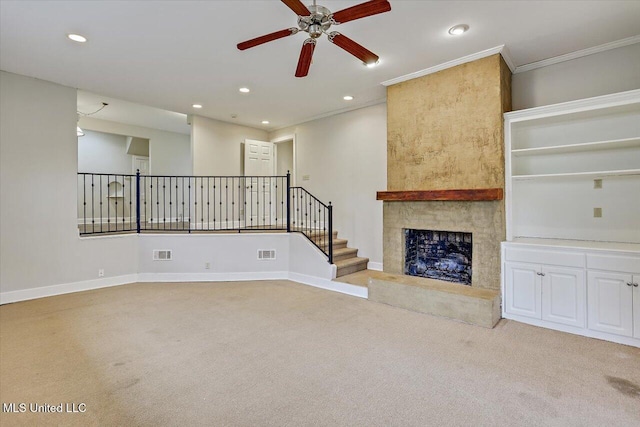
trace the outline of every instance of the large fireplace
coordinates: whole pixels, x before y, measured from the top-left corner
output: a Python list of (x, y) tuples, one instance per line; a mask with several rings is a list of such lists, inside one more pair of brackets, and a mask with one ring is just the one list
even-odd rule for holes
[(471, 286), (472, 280), (472, 233), (432, 230), (404, 229), (405, 248), (404, 265), (404, 274), (408, 275), (428, 278), (463, 284)]
[[(383, 208), (384, 214), (384, 253), (384, 269), (386, 273), (402, 275), (413, 270), (419, 276), (441, 280), (451, 280), (452, 272), (447, 272), (439, 277), (433, 277), (422, 264), (418, 264), (412, 259), (406, 260), (406, 254), (413, 248), (424, 254), (427, 259), (425, 264), (437, 264), (441, 270), (452, 269), (454, 263), (467, 257), (471, 268), (464, 267), (461, 282), (470, 286), (500, 290), (500, 243), (504, 238), (504, 209), (501, 200), (486, 201), (385, 201)], [(438, 233), (438, 240), (445, 240), (428, 249), (425, 241), (429, 239), (428, 230)], [(434, 261), (430, 259), (434, 252), (440, 252), (442, 247), (450, 250), (450, 254), (443, 253), (446, 261)], [(407, 237), (407, 230), (415, 230), (414, 234), (409, 232)], [(425, 230), (427, 234), (419, 237)]]

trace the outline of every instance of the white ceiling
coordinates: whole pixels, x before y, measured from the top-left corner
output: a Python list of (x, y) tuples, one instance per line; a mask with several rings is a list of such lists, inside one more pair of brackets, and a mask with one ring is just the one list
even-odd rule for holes
[[(424, 1), (390, 0), (392, 11), (333, 27), (381, 56), (381, 65), (369, 70), (358, 60), (323, 38), (318, 42), (309, 76), (301, 79), (293, 77), (305, 33), (301, 33), (244, 51), (235, 49), (238, 42), (296, 25), (296, 15), (279, 1), (14, 1), (0, 0), (0, 69), (39, 78), (103, 95), (99, 97), (81, 91), (78, 105), (92, 111), (100, 106), (100, 101), (122, 100), (185, 114), (195, 114), (270, 130), (347, 109), (379, 102), (386, 97), (381, 82), (501, 45), (506, 45), (516, 66), (619, 40), (640, 34), (640, 1)], [(360, 3), (364, 0), (325, 0), (317, 2), (335, 11)], [(446, 30), (459, 22), (469, 24), (470, 30), (462, 36), (450, 37)], [(85, 35), (90, 40), (84, 44), (71, 43), (65, 36), (71, 32)], [(118, 111), (114, 106), (94, 117), (107, 119)], [(251, 87), (251, 94), (240, 94), (237, 89), (242, 86)], [(348, 93), (356, 98), (348, 103), (341, 98)], [(203, 110), (192, 110), (192, 103), (204, 104)], [(260, 125), (265, 118), (271, 122), (269, 126)]]

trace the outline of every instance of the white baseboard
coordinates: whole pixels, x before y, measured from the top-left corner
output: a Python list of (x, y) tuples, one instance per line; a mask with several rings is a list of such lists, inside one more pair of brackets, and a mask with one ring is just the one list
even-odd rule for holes
[(503, 309), (502, 316), (504, 318), (535, 326), (559, 331), (612, 342), (640, 348), (640, 339), (596, 331), (588, 329), (559, 324), (555, 323), (513, 314), (507, 313)]
[(16, 291), (0, 292), (0, 305), (16, 302), (83, 291), (122, 285), (131, 283), (142, 282), (209, 282), (232, 281), (267, 280), (289, 280), (323, 289), (342, 293), (366, 299), (369, 293), (367, 288), (307, 275), (285, 271), (275, 271), (273, 272), (219, 273), (142, 273), (97, 279)]
[(368, 262), (367, 269), (372, 270), (379, 271), (383, 271), (383, 265), (382, 263), (374, 262)]
[(120, 276), (110, 277), (49, 286), (16, 291), (0, 292), (0, 305), (10, 303), (40, 298), (71, 293), (101, 288), (116, 286), (130, 283), (134, 283), (138, 281), (138, 274), (129, 274)]
[(288, 271), (275, 271), (273, 272), (254, 272), (236, 273), (232, 272), (220, 273), (141, 273), (137, 275), (139, 282), (202, 282), (233, 281), (268, 280), (284, 280), (288, 279)]
[(368, 296), (368, 288), (330, 280), (312, 276), (308, 276), (303, 274), (290, 272), (288, 275), (288, 279), (295, 282), (323, 289), (337, 292), (366, 299)]

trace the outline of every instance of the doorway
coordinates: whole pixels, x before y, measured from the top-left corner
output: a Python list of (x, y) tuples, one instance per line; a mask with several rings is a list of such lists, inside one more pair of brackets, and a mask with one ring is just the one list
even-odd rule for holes
[(295, 135), (287, 135), (271, 141), (274, 145), (275, 149), (275, 174), (278, 176), (285, 176), (288, 170), (291, 174), (291, 185), (296, 186), (296, 152)]

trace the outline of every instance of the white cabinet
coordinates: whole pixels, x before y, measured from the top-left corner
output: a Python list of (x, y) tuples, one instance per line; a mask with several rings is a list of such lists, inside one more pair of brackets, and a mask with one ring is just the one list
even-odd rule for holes
[(508, 262), (505, 265), (505, 311), (509, 313), (577, 327), (584, 327), (585, 317), (585, 305), (586, 299), (584, 275), (584, 270), (526, 263)]
[(638, 276), (634, 276), (633, 289), (633, 294), (634, 316), (634, 337), (640, 340), (640, 275), (636, 275)]
[(636, 275), (595, 271), (589, 271), (588, 276), (588, 288), (589, 298), (588, 303), (589, 329), (625, 336), (640, 338), (640, 298), (637, 284), (640, 280), (640, 275)]
[(519, 263), (507, 262), (505, 270), (505, 292), (504, 296), (505, 306), (505, 310), (509, 313), (540, 319), (542, 311), (541, 306), (541, 282), (539, 274), (539, 266), (526, 263)]
[(542, 320), (583, 328), (585, 325), (586, 287), (584, 277), (584, 271), (579, 269), (555, 267), (542, 267)]
[(515, 242), (502, 242), (503, 270), (503, 317), (534, 325), (640, 347), (640, 245), (597, 242), (553, 241), (549, 239), (521, 239)]
[(504, 113), (505, 157), (505, 196), (506, 240), (503, 244), (503, 317), (535, 325), (640, 347), (640, 287), (633, 286), (640, 280), (640, 89), (592, 98)]

